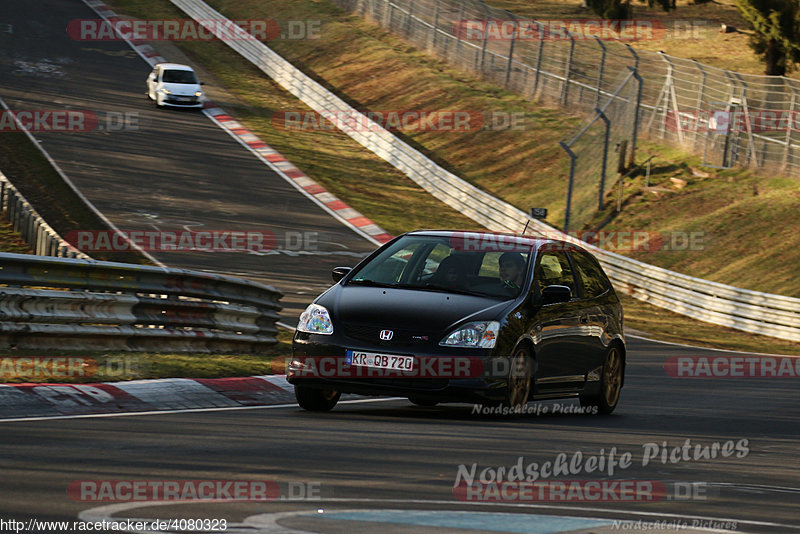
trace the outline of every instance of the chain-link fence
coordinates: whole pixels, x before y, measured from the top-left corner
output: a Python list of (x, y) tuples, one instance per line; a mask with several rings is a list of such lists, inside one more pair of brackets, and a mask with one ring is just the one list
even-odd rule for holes
[(628, 74), (610, 96), (601, 98), (602, 106), (596, 108), (595, 114), (588, 123), (579, 130), (560, 142), (561, 146), (570, 157), (570, 168), (563, 231), (581, 228), (590, 220), (595, 212), (604, 208), (604, 196), (609, 187), (616, 179), (620, 161), (624, 164), (626, 156), (632, 152), (636, 142), (637, 133), (636, 128), (640, 99), (641, 79), (635, 69), (631, 67)]
[[(524, 96), (551, 101), (573, 110), (594, 115), (581, 146), (573, 145), (572, 150), (584, 163), (594, 159), (598, 173), (601, 156), (590, 132), (602, 128), (604, 119), (595, 112), (609, 99), (615, 102), (604, 113), (612, 131), (626, 131), (630, 150), (635, 150), (635, 135), (666, 140), (703, 154), (705, 164), (718, 167), (747, 166), (800, 177), (800, 81), (783, 77), (748, 75), (704, 65), (699, 62), (652, 52), (638, 52), (613, 37), (614, 32), (605, 32), (603, 40), (589, 32), (573, 35), (562, 26), (570, 21), (537, 21), (515, 17), (512, 13), (490, 7), (478, 0), (335, 0), (338, 4), (373, 21), (458, 66), (479, 73), (486, 78)], [(629, 93), (631, 69), (640, 76), (639, 97), (618, 93), (624, 79), (629, 80), (623, 93)], [(617, 149), (617, 142), (610, 141), (609, 150)], [(580, 205), (579, 194), (573, 198), (573, 205)], [(577, 176), (587, 169), (577, 169)], [(614, 117), (623, 118), (619, 125)]]

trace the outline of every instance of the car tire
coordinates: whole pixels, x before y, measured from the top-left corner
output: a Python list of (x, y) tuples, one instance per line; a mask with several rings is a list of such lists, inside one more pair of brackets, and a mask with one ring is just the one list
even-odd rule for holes
[(510, 360), (509, 373), (507, 379), (507, 385), (505, 397), (502, 402), (502, 407), (509, 409), (513, 413), (517, 410), (522, 410), (530, 398), (533, 387), (533, 361), (531, 357), (530, 351), (526, 346), (521, 346), (516, 348)]
[(423, 407), (433, 407), (437, 405), (439, 401), (413, 396), (409, 396), (408, 399), (412, 404)]
[(341, 392), (330, 389), (318, 389), (295, 385), (295, 396), (300, 407), (308, 411), (317, 411), (322, 412), (329, 411), (335, 407), (341, 397)]
[(601, 373), (600, 388), (600, 394), (587, 396), (583, 395), (579, 398), (581, 406), (587, 408), (596, 408), (598, 414), (609, 414), (613, 412), (618, 403), (624, 376), (624, 362), (621, 348), (616, 345), (611, 345), (607, 350)]

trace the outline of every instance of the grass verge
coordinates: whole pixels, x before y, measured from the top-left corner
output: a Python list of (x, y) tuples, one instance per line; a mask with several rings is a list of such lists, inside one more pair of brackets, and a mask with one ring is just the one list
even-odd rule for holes
[[(109, 382), (144, 379), (175, 378), (217, 378), (277, 374), (285, 373), (285, 359), (291, 356), (292, 332), (280, 330), (277, 337), (279, 343), (257, 355), (251, 354), (166, 353), (162, 354), (128, 352), (36, 350), (0, 351), (0, 381), (7, 383), (86, 383)], [(3, 359), (14, 357), (73, 358), (83, 360), (82, 371), (73, 372), (62, 366), (58, 376), (14, 376), (12, 367), (2, 367)]]
[(12, 224), (8, 221), (4, 219), (0, 219), (0, 252), (8, 253), (31, 254), (33, 249), (24, 241), (19, 233), (14, 230)]

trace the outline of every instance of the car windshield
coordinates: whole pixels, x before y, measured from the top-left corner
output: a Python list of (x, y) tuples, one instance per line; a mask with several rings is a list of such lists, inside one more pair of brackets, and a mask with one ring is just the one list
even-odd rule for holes
[(197, 79), (193, 71), (183, 70), (164, 70), (162, 77), (162, 81), (165, 83), (188, 84), (198, 84)]
[(380, 287), (404, 288), (427, 291), (437, 291), (507, 299), (515, 298), (524, 287), (530, 254), (531, 244), (524, 242), (511, 246), (496, 239), (507, 237), (488, 235), (489, 241), (465, 240), (462, 233), (452, 236), (435, 236), (413, 235), (403, 237), (366, 263), (359, 266), (347, 284)]

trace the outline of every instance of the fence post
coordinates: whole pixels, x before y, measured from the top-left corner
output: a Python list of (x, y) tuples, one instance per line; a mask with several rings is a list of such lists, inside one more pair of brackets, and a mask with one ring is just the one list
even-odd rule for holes
[(510, 78), (513, 65), (513, 56), (516, 39), (518, 34), (519, 24), (514, 15), (510, 11), (506, 10), (506, 12), (514, 21), (514, 33), (512, 36), (509, 48), (508, 61), (506, 72), (505, 83), (505, 87), (508, 88), (510, 82)]
[(457, 28), (456, 35), (457, 39), (456, 48), (456, 60), (458, 60), (461, 48), (462, 39), (462, 35), (464, 32), (464, 17), (465, 3), (460, 1), (460, 7), (458, 21), (456, 22)]
[[(676, 132), (677, 132), (679, 142), (682, 144), (684, 141), (683, 131), (680, 119), (680, 113), (675, 90), (674, 77), (674, 66), (672, 62), (664, 52), (660, 51), (658, 53), (667, 64), (668, 66), (668, 71), (664, 89), (667, 93), (665, 96), (665, 102), (671, 102), (673, 111), (675, 115)], [(665, 134), (666, 124), (666, 110), (662, 126), (662, 139)], [(668, 105), (664, 107), (667, 109)]]
[(544, 44), (544, 28), (543, 24), (538, 21), (535, 21), (537, 25), (539, 37), (539, 45), (537, 53), (536, 68), (536, 72), (533, 93), (532, 95), (535, 99), (538, 89), (539, 81), (541, 69), (542, 55), (543, 48)]
[(441, 0), (436, 0), (435, 5), (434, 20), (432, 29), (431, 48), (434, 52), (436, 49), (436, 43), (438, 30), (438, 26), (440, 10), (440, 4)]
[(747, 96), (748, 87), (747, 83), (737, 71), (735, 74), (742, 86), (741, 99), (745, 124), (747, 132), (748, 146), (748, 166), (755, 168), (758, 168), (758, 159), (756, 151), (754, 135), (750, 118), (749, 107)]
[(567, 29), (563, 27), (563, 29), (570, 38), (570, 47), (568, 59), (566, 66), (565, 73), (564, 78), (565, 76), (564, 84), (562, 92), (562, 105), (567, 106), (568, 102), (568, 98), (569, 86), (571, 79), (571, 69), (573, 60), (575, 43), (575, 39)]
[(601, 211), (604, 207), (604, 191), (606, 176), (607, 163), (609, 146), (610, 130), (610, 120), (601, 109), (597, 108), (595, 110), (600, 118), (605, 124), (604, 147), (603, 152), (603, 158), (599, 190), (598, 207), (598, 211)]
[(488, 8), (485, 4), (481, 3), (481, 4), (485, 11), (484, 30), (483, 37), (483, 41), (480, 54), (479, 66), (479, 70), (482, 74), (484, 72), (484, 68), (485, 54), (487, 46), (489, 33), (489, 18), (490, 12)]
[(705, 96), (705, 90), (707, 75), (705, 69), (703, 69), (702, 64), (696, 60), (692, 60), (699, 71), (700, 71), (701, 75), (700, 89), (698, 93), (696, 108), (698, 112), (697, 118), (695, 121), (695, 130), (694, 134), (696, 146), (698, 139), (700, 136), (700, 130), (699, 126), (700, 114)]
[[(788, 167), (790, 153), (791, 149), (792, 140), (791, 138), (792, 126), (791, 121), (787, 128), (785, 139), (786, 146), (784, 151), (782, 164), (781, 167), (782, 172), (786, 171)], [(789, 108), (791, 112), (789, 116), (794, 117), (794, 111), (797, 101), (797, 95), (795, 90), (791, 83), (787, 82), (787, 78), (784, 77), (784, 83), (788, 85), (792, 93)]]
[(387, 29), (391, 30), (393, 11), (393, 4), (391, 0), (386, 2), (387, 8), (386, 14), (384, 17), (384, 25)]
[(633, 166), (635, 162), (635, 155), (637, 147), (639, 123), (641, 107), (643, 80), (638, 71), (639, 67), (639, 57), (630, 45), (625, 44), (634, 58), (634, 66), (628, 68), (633, 71), (633, 76), (637, 83), (636, 103), (634, 109), (633, 127), (630, 156), (629, 162), (629, 166)]
[(568, 187), (566, 200), (565, 219), (563, 231), (564, 233), (568, 233), (569, 229), (571, 202), (573, 187), (574, 177), (577, 155), (573, 152), (569, 146), (562, 141), (558, 142), (562, 148), (566, 151), (570, 158), (570, 167)]
[(410, 38), (412, 34), (411, 30), (411, 26), (413, 22), (414, 0), (410, 0), (409, 5), (406, 23), (406, 29), (405, 33), (407, 38)]
[(598, 71), (597, 85), (597, 89), (595, 107), (598, 108), (600, 107), (600, 103), (602, 88), (602, 84), (604, 72), (607, 51), (606, 47), (602, 41), (595, 35), (594, 37), (597, 43), (601, 48), (602, 52), (601, 59)]

